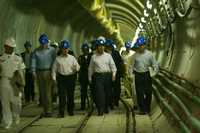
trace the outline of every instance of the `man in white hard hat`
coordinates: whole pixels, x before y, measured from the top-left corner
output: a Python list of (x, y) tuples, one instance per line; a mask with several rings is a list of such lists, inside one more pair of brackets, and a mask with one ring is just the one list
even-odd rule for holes
[[(22, 58), (14, 53), (14, 49), (16, 46), (15, 39), (11, 38), (9, 38), (5, 40), (4, 44), (4, 48), (5, 50), (2, 56), (0, 56), (0, 98), (2, 105), (2, 111), (3, 119), (2, 123), (6, 129), (10, 128), (13, 122), (13, 117), (14, 119), (15, 124), (18, 124), (20, 120), (20, 116), (19, 116), (21, 109), (21, 97), (22, 93), (20, 91), (23, 90), (24, 84), (24, 72), (25, 66), (22, 60)], [(12, 110), (11, 112), (11, 108), (12, 106)]]

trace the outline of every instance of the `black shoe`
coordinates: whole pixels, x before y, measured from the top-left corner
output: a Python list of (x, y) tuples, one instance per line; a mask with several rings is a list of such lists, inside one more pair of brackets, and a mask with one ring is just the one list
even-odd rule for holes
[(58, 113), (57, 118), (64, 118), (64, 114), (59, 114)]
[(43, 117), (52, 117), (52, 114), (50, 113), (47, 113), (43, 114)]
[(140, 112), (137, 114), (141, 115), (145, 115), (146, 113), (147, 112), (139, 111)]
[(105, 108), (104, 113), (108, 114), (110, 112), (108, 111), (110, 110), (106, 109)]
[(113, 110), (114, 110), (114, 106), (110, 106), (110, 109)]
[(75, 114), (72, 112), (68, 112), (69, 116), (73, 116)]
[(84, 111), (82, 110), (84, 110), (86, 109), (82, 107), (78, 110)]
[(137, 110), (138, 108), (135, 104), (133, 107), (134, 110)]
[(117, 107), (119, 107), (119, 102), (115, 102), (114, 105)]
[(103, 112), (98, 112), (98, 116), (103, 116)]

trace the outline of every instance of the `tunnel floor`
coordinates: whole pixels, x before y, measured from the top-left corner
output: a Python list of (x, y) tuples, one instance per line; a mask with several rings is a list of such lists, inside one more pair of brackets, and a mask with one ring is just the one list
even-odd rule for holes
[[(124, 103), (120, 102), (119, 107), (115, 107), (112, 111), (111, 109), (108, 114), (104, 114), (103, 116), (99, 116), (97, 115), (97, 111), (95, 108), (90, 118), (88, 118), (87, 122), (83, 124), (83, 123), (83, 121), (87, 115), (89, 111), (90, 110), (81, 111), (80, 108), (80, 98), (76, 96), (80, 94), (77, 90), (76, 93), (75, 107), (74, 116), (69, 116), (66, 111), (65, 113), (65, 117), (63, 118), (57, 118), (58, 110), (57, 108), (58, 104), (54, 102), (54, 109), (53, 116), (49, 118), (41, 117), (43, 118), (40, 117), (42, 110), (42, 108), (38, 106), (36, 102), (30, 104), (23, 107), (23, 110), (21, 114), (21, 120), (20, 124), (16, 125), (14, 125), (8, 130), (7, 130), (0, 128), (0, 133), (34, 133), (38, 132), (43, 133), (41, 132), (50, 133), (74, 133), (78, 132), (87, 133), (128, 133), (132, 133), (136, 130), (136, 133), (155, 133), (151, 119), (149, 115), (137, 115), (137, 111), (136, 110), (135, 117), (136, 125), (134, 130), (134, 118), (130, 117), (129, 120), (129, 128), (127, 131), (127, 110), (123, 104)], [(125, 100), (133, 107), (133, 103), (131, 98), (128, 98), (124, 96), (121, 97)], [(81, 128), (80, 132), (78, 128)]]

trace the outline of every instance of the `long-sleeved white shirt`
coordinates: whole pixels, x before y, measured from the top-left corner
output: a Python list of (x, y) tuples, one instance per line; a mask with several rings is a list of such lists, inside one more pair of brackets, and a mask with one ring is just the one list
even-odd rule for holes
[(112, 56), (109, 54), (104, 52), (104, 53), (100, 55), (100, 54), (95, 53), (91, 58), (91, 59), (88, 71), (89, 81), (91, 81), (92, 77), (92, 76), (95, 72), (99, 73), (112, 72), (113, 76), (117, 75), (116, 74), (117, 69), (113, 60)]
[(76, 73), (78, 70), (79, 72), (80, 67), (75, 57), (71, 55), (68, 54), (67, 56), (61, 56), (63, 55), (56, 57), (56, 58), (53, 64), (52, 71), (52, 77), (55, 81), (56, 79), (56, 73), (62, 74), (63, 75), (67, 75), (65, 76), (70, 75)]

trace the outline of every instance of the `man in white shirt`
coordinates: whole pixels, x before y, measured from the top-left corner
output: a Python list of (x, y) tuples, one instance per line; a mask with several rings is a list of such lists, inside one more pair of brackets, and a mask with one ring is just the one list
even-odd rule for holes
[(109, 100), (109, 93), (112, 88), (111, 83), (112, 85), (112, 81), (115, 81), (116, 76), (116, 72), (117, 70), (115, 64), (111, 55), (105, 52), (104, 51), (105, 38), (102, 38), (102, 37), (92, 42), (96, 44), (96, 53), (92, 56), (89, 67), (88, 74), (89, 81), (91, 84), (92, 80), (92, 76), (93, 76), (94, 88), (94, 95), (97, 108), (98, 112), (98, 115), (102, 116), (104, 112), (105, 113), (108, 113), (108, 105), (110, 101)]
[(158, 64), (153, 56), (152, 52), (146, 49), (145, 48), (146, 41), (144, 37), (139, 37), (135, 45), (138, 45), (133, 47), (137, 48), (136, 49), (136, 53), (134, 56), (134, 61), (133, 68), (135, 76), (135, 84), (137, 97), (138, 107), (139, 105), (140, 114), (143, 114), (150, 113), (151, 109), (150, 110), (151, 105), (152, 95), (152, 83), (150, 74), (149, 69), (149, 67), (152, 67), (154, 69), (155, 73), (158, 73), (159, 69), (159, 68)]
[(69, 42), (65, 40), (61, 41), (60, 50), (61, 48), (61, 55), (57, 56), (53, 64), (52, 72), (52, 76), (53, 80), (57, 81), (58, 92), (59, 100), (59, 112), (58, 116), (59, 118), (63, 118), (64, 117), (64, 113), (66, 102), (66, 95), (67, 97), (67, 108), (68, 114), (71, 116), (75, 114), (73, 114), (74, 108), (74, 96), (75, 82), (76, 80), (74, 74), (78, 72), (80, 68), (80, 67), (75, 57), (69, 54), (68, 55), (69, 47)]
[[(16, 125), (17, 124), (20, 122), (21, 101), (21, 98), (24, 85), (25, 85), (24, 74), (25, 65), (23, 62), (22, 58), (14, 53), (14, 49), (16, 46), (15, 40), (12, 38), (8, 38), (4, 43), (4, 47), (5, 51), (3, 55), (0, 58), (0, 98), (2, 106), (2, 111), (4, 128), (8, 129), (9, 128), (10, 128), (13, 122), (13, 117)], [(12, 111), (11, 109), (12, 107)]]

